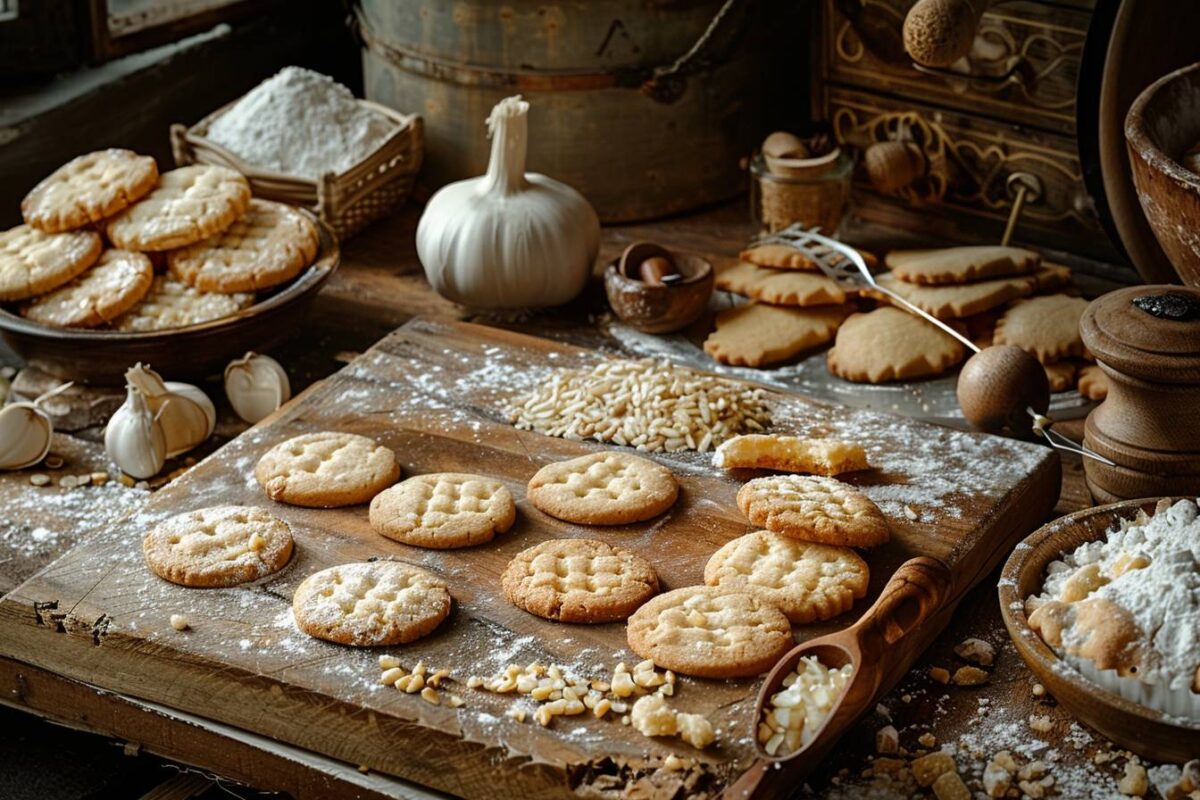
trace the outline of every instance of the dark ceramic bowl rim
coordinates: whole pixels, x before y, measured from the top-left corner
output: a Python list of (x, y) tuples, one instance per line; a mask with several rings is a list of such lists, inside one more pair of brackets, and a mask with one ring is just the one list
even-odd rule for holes
[[(1194, 72), (1200, 71), (1200, 61), (1166, 74), (1148, 86), (1139, 94), (1130, 107), (1125, 120), (1125, 135), (1127, 143), (1147, 165), (1156, 169), (1177, 183), (1200, 194), (1200, 177), (1179, 163), (1176, 158), (1164, 152), (1153, 138), (1148, 128), (1145, 111), (1155, 99), (1159, 91), (1168, 85)], [(1200, 81), (1196, 90), (1200, 94)]]
[(37, 338), (62, 342), (73, 342), (83, 345), (100, 342), (109, 343), (154, 343), (198, 332), (209, 332), (253, 318), (285, 305), (318, 289), (340, 266), (340, 248), (336, 237), (328, 225), (305, 209), (298, 209), (307, 215), (318, 227), (320, 244), (316, 259), (308, 268), (280, 290), (265, 299), (233, 314), (188, 326), (155, 331), (122, 332), (122, 331), (59, 327), (35, 323), (0, 306), (0, 330)]

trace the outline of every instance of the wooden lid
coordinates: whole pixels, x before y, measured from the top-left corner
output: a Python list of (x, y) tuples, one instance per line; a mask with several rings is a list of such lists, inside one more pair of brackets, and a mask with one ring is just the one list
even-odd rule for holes
[(1200, 383), (1200, 290), (1174, 285), (1149, 285), (1130, 287), (1106, 294), (1092, 302), (1083, 315), (1080, 325), (1083, 342), (1096, 358), (1122, 373), (1158, 383)]

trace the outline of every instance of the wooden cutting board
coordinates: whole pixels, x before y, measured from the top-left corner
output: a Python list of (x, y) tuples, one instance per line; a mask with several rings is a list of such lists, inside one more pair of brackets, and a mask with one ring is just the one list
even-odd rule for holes
[[(672, 703), (678, 709), (707, 715), (719, 731), (716, 745), (698, 752), (674, 739), (648, 739), (611, 716), (558, 718), (550, 729), (506, 717), (515, 698), (466, 689), (465, 679), (536, 661), (565, 664), (586, 677), (609, 677), (617, 661), (635, 662), (621, 624), (570, 626), (534, 618), (505, 602), (498, 577), (512, 555), (544, 538), (594, 536), (638, 552), (653, 562), (666, 589), (700, 583), (706, 559), (723, 543), (751, 529), (733, 502), (737, 488), (750, 474), (731, 476), (711, 467), (708, 454), (655, 456), (677, 472), (683, 491), (674, 509), (648, 524), (592, 529), (551, 520), (524, 501), (524, 484), (540, 466), (599, 447), (516, 430), (506, 423), (505, 402), (541, 382), (555, 367), (591, 365), (606, 355), (482, 326), (417, 320), (387, 336), (360, 358), (154, 495), (143, 509), (88, 539), (0, 601), (0, 654), (96, 685), (216, 720), (464, 797), (559, 797), (572, 791), (593, 797), (643, 789), (647, 796), (718, 794), (753, 763), (752, 714), (756, 680), (714, 681), (682, 679)], [(869, 554), (872, 595), (838, 621), (795, 629), (800, 638), (844, 627), (862, 612), (898, 564), (914, 555), (933, 555), (951, 568), (956, 578), (944, 609), (879, 664), (888, 688), (946, 623), (954, 604), (1051, 511), (1061, 483), (1058, 457), (1046, 447), (942, 428), (892, 416), (817, 404), (800, 397), (769, 392), (776, 429), (862, 441), (875, 468), (851, 478), (879, 504), (893, 525), (893, 542)], [(478, 472), (504, 480), (519, 501), (520, 517), (512, 531), (481, 547), (454, 551), (417, 550), (371, 532), (365, 507), (314, 511), (266, 501), (251, 474), (263, 451), (289, 436), (325, 428), (372, 436), (395, 450), (407, 474), (452, 470)], [(334, 564), (377, 557), (406, 560), (445, 577), (456, 600), (453, 613), (434, 635), (406, 647), (386, 649), (411, 667), (419, 658), (432, 668), (450, 668), (465, 707), (437, 706), (378, 684), (377, 650), (357, 650), (310, 639), (294, 628), (289, 599), (304, 576)], [(151, 574), (141, 560), (140, 539), (153, 522), (175, 513), (221, 503), (266, 505), (292, 525), (298, 552), (284, 572), (258, 584), (231, 589), (197, 590), (170, 585)], [(186, 615), (192, 630), (176, 633), (168, 621), (174, 613)], [(670, 753), (689, 760), (683, 770), (660, 768)]]

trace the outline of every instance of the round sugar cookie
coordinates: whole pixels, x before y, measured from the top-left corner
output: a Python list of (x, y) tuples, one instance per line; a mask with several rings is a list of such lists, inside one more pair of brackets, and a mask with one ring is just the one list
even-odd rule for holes
[(224, 230), (200, 242), (168, 253), (168, 268), (173, 276), (203, 292), (249, 292), (269, 288), (290, 280), (313, 261), (318, 251), (319, 239), (316, 226), (303, 212), (282, 203), (255, 198), (251, 199), (246, 213)]
[(551, 464), (540, 469), (529, 481), (527, 496), (534, 506), (548, 514), (562, 520), (581, 524), (614, 525), (643, 521), (661, 514), (673, 505), (678, 495), (678, 485), (670, 470), (653, 461), (624, 453), (606, 451)]
[(648, 561), (633, 553), (592, 539), (555, 539), (542, 542), (521, 552), (510, 561), (502, 576), (503, 590), (510, 603), (530, 613), (548, 619), (572, 623), (601, 623), (623, 620), (659, 590), (657, 575)]
[(150, 192), (157, 182), (158, 172), (155, 160), (126, 149), (110, 148), (80, 155), (60, 167), (40, 182), (26, 195), (21, 204), (22, 217), (27, 224), (48, 234), (76, 229), (114, 215)]
[(852, 314), (838, 329), (834, 345), (827, 354), (827, 364), (831, 373), (850, 381), (875, 383), (925, 377), (942, 374), (963, 359), (964, 348), (958, 341), (925, 320), (894, 307), (884, 306), (867, 313)]
[(362, 647), (406, 644), (429, 634), (448, 616), (452, 601), (446, 583), (431, 573), (397, 561), (375, 561), (344, 564), (325, 569), (306, 578), (296, 590), (293, 597), (293, 614), (298, 627), (309, 636), (341, 644)]
[(125, 313), (113, 321), (113, 328), (127, 332), (139, 332), (165, 330), (190, 326), (230, 316), (254, 304), (255, 296), (251, 293), (237, 293), (229, 294), (199, 291), (167, 276), (155, 276), (150, 289), (142, 299)]
[(752, 523), (769, 531), (805, 541), (851, 547), (872, 547), (885, 543), (890, 537), (890, 527), (876, 504), (854, 487), (830, 477), (794, 475), (774, 475), (751, 480), (742, 486), (737, 495), (738, 506)]
[(23, 305), (19, 311), (25, 317), (39, 323), (63, 327), (95, 328), (117, 318), (140, 301), (149, 291), (154, 279), (152, 262), (145, 255), (129, 251), (111, 249), (103, 252), (97, 263), (64, 285)]
[(794, 644), (789, 621), (780, 610), (749, 593), (731, 592), (708, 586), (689, 586), (658, 595), (639, 608), (627, 621), (627, 637), (630, 648), (642, 658), (652, 660), (656, 666), (691, 676), (713, 678), (752, 677), (769, 670)]
[(801, 541), (767, 531), (756, 531), (731, 540), (710, 557), (704, 572), (705, 584), (725, 590), (750, 593), (779, 608), (793, 623), (806, 624), (830, 619), (848, 611), (856, 600), (865, 596), (868, 587), (869, 569), (865, 561), (850, 548)]
[(255, 469), (255, 476), (269, 498), (293, 505), (324, 508), (352, 505), (366, 502), (399, 478), (401, 470), (393, 452), (365, 436), (339, 432), (317, 432), (298, 436), (276, 445), (262, 456)]
[(107, 222), (107, 234), (110, 241), (119, 248), (137, 251), (163, 251), (194, 244), (227, 228), (245, 212), (251, 199), (251, 190), (246, 178), (232, 169), (209, 165), (192, 165), (161, 173), (153, 191), (113, 217)]
[(47, 292), (68, 282), (94, 264), (100, 257), (103, 247), (101, 237), (95, 231), (78, 231), (48, 234), (26, 225), (20, 225), (0, 233), (0, 301), (24, 300)]
[(165, 580), (188, 587), (228, 587), (263, 578), (280, 570), (288, 563), (293, 551), (293, 539), (287, 524), (262, 508), (232, 505), (199, 509), (171, 517), (159, 523), (143, 539), (143, 555), (150, 569)]
[(1084, 347), (1080, 332), (1080, 319), (1090, 303), (1087, 299), (1061, 294), (1052, 294), (1014, 301), (997, 323), (993, 339), (996, 344), (1015, 345), (1032, 354), (1045, 365), (1065, 358), (1084, 356)]
[(516, 519), (516, 507), (510, 492), (501, 482), (481, 476), (461, 473), (436, 473), (413, 476), (375, 495), (370, 504), (369, 517), (371, 527), (381, 535), (414, 546), (437, 549), (461, 548), (485, 543), (510, 528)]

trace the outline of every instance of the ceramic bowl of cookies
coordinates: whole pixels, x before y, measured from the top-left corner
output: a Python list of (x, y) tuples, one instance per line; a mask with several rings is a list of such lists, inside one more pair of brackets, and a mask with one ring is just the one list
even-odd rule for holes
[[(1051, 695), (1083, 722), (1122, 746), (1152, 760), (1183, 762), (1200, 752), (1200, 693), (1193, 681), (1200, 681), (1200, 648), (1186, 646), (1186, 636), (1197, 637), (1196, 628), (1176, 615), (1168, 619), (1183, 632), (1177, 637), (1164, 635), (1162, 627), (1146, 637), (1139, 622), (1156, 612), (1126, 598), (1154, 598), (1179, 616), (1195, 605), (1195, 577), (1181, 581), (1175, 572), (1188, 560), (1171, 556), (1192, 546), (1200, 518), (1192, 498), (1154, 498), (1127, 501), (1083, 510), (1046, 524), (1019, 544), (1005, 564), (999, 586), (999, 599), (1005, 625), (1020, 655)], [(1148, 586), (1161, 580), (1167, 588), (1146, 592)]]
[(70, 328), (35, 322), (21, 315), (13, 305), (0, 306), (0, 337), (21, 359), (59, 378), (100, 384), (117, 384), (127, 368), (140, 361), (179, 379), (200, 378), (222, 369), (229, 360), (249, 350), (265, 351), (295, 333), (317, 294), (340, 263), (340, 249), (330, 228), (310, 214), (311, 221), (318, 227), (320, 245), (314, 261), (290, 282), (252, 295), (254, 301), (242, 308), (231, 307), (226, 315), (194, 324), (161, 330), (127, 331), (105, 328)]

